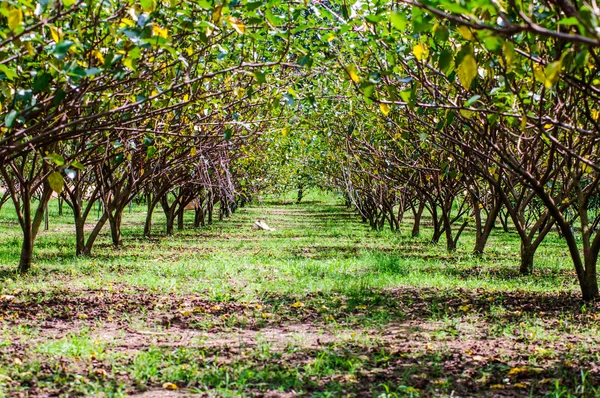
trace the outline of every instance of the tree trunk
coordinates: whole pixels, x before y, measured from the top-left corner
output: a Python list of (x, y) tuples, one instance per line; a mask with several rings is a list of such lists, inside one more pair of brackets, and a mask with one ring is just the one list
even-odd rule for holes
[(197, 228), (205, 225), (204, 208), (203, 210), (202, 204), (195, 209), (194, 226), (196, 228)]
[(173, 235), (174, 231), (175, 213), (176, 212), (169, 210), (171, 211), (166, 212), (166, 234), (169, 235)]
[(108, 219), (108, 215), (107, 212), (104, 212), (98, 221), (96, 225), (90, 234), (85, 245), (85, 248), (81, 255), (87, 256), (91, 255), (91, 251), (94, 243), (102, 229)]
[(442, 209), (443, 215), (442, 213), (445, 234), (446, 238), (446, 246), (448, 252), (452, 252), (456, 251), (457, 239), (454, 239), (452, 235), (451, 220), (450, 222), (451, 214), (451, 204), (449, 209)]
[(27, 222), (23, 229), (23, 241), (22, 245), (19, 265), (18, 269), (19, 273), (24, 274), (28, 273), (31, 267), (32, 262), (33, 244), (33, 236), (32, 229), (30, 221), (30, 211), (26, 210), (24, 212), (25, 218)]
[(490, 211), (484, 224), (481, 227), (481, 221), (478, 221), (479, 225), (476, 226), (477, 230), (476, 239), (474, 250), (474, 254), (479, 255), (483, 254), (486, 245), (490, 235), (495, 226), (496, 220), (498, 216), (502, 202), (498, 201)]
[(584, 278), (580, 282), (580, 286), (582, 293), (583, 300), (588, 301), (599, 297), (600, 295), (598, 285), (596, 268), (597, 256), (592, 259), (588, 259), (586, 255), (585, 262), (586, 260), (586, 266), (584, 274)]
[(524, 276), (531, 275), (533, 271), (534, 261), (534, 256), (536, 248), (531, 245), (522, 242), (520, 251), (521, 257), (520, 273)]
[(144, 235), (148, 237), (150, 236), (152, 228), (152, 218), (155, 206), (156, 206), (157, 202), (156, 200), (152, 200), (148, 196), (147, 203), (147, 213), (145, 221), (144, 230)]
[(438, 219), (436, 207), (434, 205), (431, 212), (433, 224), (434, 231), (431, 241), (432, 244), (436, 244), (440, 241), (439, 240), (444, 232), (441, 225), (440, 220)]
[(122, 243), (121, 234), (121, 229), (120, 231), (121, 226), (122, 210), (117, 209), (114, 216), (109, 218), (109, 222), (110, 226), (112, 243), (115, 247), (119, 247)]
[(184, 217), (185, 205), (184, 207), (183, 203), (180, 203), (177, 213), (177, 222), (178, 230), (181, 231), (184, 229)]
[(413, 206), (414, 223), (413, 221), (412, 236), (414, 238), (419, 237), (420, 233), (420, 228), (422, 215), (425, 207), (425, 204), (421, 201), (416, 211), (415, 211)]
[(27, 273), (31, 268), (34, 242), (44, 217), (45, 209), (48, 201), (49, 201), (52, 191), (47, 183), (43, 184), (43, 191), (37, 208), (32, 220), (31, 198), (30, 187), (26, 187), (22, 192), (23, 210), (23, 219), (24, 223), (22, 224), (23, 240), (21, 253), (18, 270), (22, 274)]
[(85, 221), (81, 215), (81, 210), (79, 207), (79, 203), (74, 203), (73, 208), (75, 228), (76, 240), (76, 255), (80, 256), (85, 254), (85, 236), (84, 227)]
[(211, 197), (209, 197), (209, 201), (207, 204), (208, 220), (208, 224), (212, 224), (213, 222), (213, 205)]

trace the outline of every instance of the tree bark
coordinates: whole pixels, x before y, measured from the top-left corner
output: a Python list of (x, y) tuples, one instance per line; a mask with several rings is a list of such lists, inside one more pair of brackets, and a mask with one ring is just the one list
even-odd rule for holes
[(521, 242), (521, 246), (520, 250), (521, 258), (520, 273), (524, 276), (531, 275), (533, 271), (534, 263), (534, 257), (536, 249), (533, 245), (531, 245)]
[(413, 206), (414, 223), (413, 221), (412, 236), (414, 238), (419, 237), (420, 233), (420, 228), (422, 216), (425, 206), (424, 202), (420, 200), (418, 208), (415, 210)]

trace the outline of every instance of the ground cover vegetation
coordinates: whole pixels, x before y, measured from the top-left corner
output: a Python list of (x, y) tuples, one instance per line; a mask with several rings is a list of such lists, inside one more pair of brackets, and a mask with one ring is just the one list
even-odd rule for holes
[[(408, 215), (397, 231), (375, 231), (356, 220), (356, 212), (344, 205), (344, 198), (310, 193), (300, 205), (295, 194), (239, 209), (232, 218), (194, 229), (194, 212), (186, 212), (183, 232), (144, 237), (145, 205), (138, 205), (123, 214), (123, 246), (113, 249), (110, 231), (102, 231), (95, 256), (80, 257), (73, 252), (73, 223), (69, 208), (59, 217), (57, 200), (50, 201), (51, 230), (40, 232), (34, 269), (24, 278), (8, 267), (3, 267), (1, 296), (0, 393), (6, 396), (179, 396), (187, 394), (202, 396), (375, 396), (380, 397), (437, 396), (596, 396), (598, 379), (598, 304), (581, 302), (569, 258), (557, 233), (551, 233), (539, 248), (539, 262), (532, 276), (519, 274), (519, 234), (496, 228), (491, 235), (488, 250), (480, 257), (470, 253), (476, 238), (473, 227), (467, 227), (454, 253), (449, 254), (440, 246), (429, 243), (434, 223), (429, 215), (424, 215), (420, 239), (411, 237), (412, 216)], [(7, 207), (2, 210), (1, 262), (9, 265), (18, 260), (20, 239), (14, 213)], [(252, 230), (252, 224), (261, 216), (275, 231)]]
[[(244, 206), (260, 204), (264, 195), (293, 191), (298, 204), (315, 187), (341, 195), (347, 210), (332, 211), (344, 219), (353, 212), (360, 239), (381, 239), (377, 261), (390, 269), (375, 274), (389, 279), (375, 283), (378, 300), (419, 305), (394, 289), (424, 277), (415, 297), (442, 305), (437, 296), (458, 307), (491, 312), (492, 304), (482, 305), (486, 289), (499, 290), (503, 301), (528, 303), (528, 313), (550, 314), (548, 320), (578, 324), (573, 340), (594, 329), (594, 300), (598, 298), (597, 262), (600, 249), (599, 71), (598, 60), (600, 10), (594, 3), (566, 1), (413, 0), (389, 1), (280, 1), (219, 0), (185, 1), (8, 0), (0, 3), (0, 209), (5, 220), (4, 309), (19, 316), (18, 305), (46, 302), (38, 283), (70, 270), (80, 275), (80, 266), (100, 281), (124, 271), (120, 259), (142, 258), (131, 274), (147, 279), (142, 288), (168, 292), (159, 280), (172, 272), (173, 287), (196, 277), (203, 286), (200, 268), (208, 266), (189, 252), (173, 260), (187, 259), (180, 269), (168, 262), (156, 269), (148, 256), (163, 259), (153, 246), (171, 241), (207, 238), (210, 244), (198, 249), (219, 252), (223, 261), (229, 257), (213, 231), (239, 226), (243, 215), (258, 215)], [(498, 379), (497, 388), (522, 384), (522, 392), (594, 394), (592, 357), (582, 353), (577, 376), (544, 366), (511, 371), (526, 381)], [(371, 286), (362, 278), (320, 284), (319, 264), (304, 264), (316, 281), (302, 280), (307, 287), (295, 308), (302, 309), (308, 296), (333, 289), (348, 300), (348, 287)], [(121, 286), (105, 294), (138, 320), (137, 307), (148, 307), (158, 296), (142, 290), (129, 307), (117, 297), (138, 285), (113, 281)], [(478, 285), (465, 276), (464, 293), (446, 292), (445, 278), (474, 271), (501, 285)], [(91, 302), (91, 279), (59, 279), (65, 300), (73, 294)], [(506, 258), (519, 257), (514, 269), (494, 270), (494, 239), (506, 239)], [(424, 394), (479, 393), (490, 376), (482, 382), (430, 389)], [(122, 384), (114, 384), (115, 391), (138, 391), (156, 384), (156, 380), (132, 378), (128, 367)], [(345, 254), (304, 245), (296, 255), (327, 262)], [(440, 241), (446, 245), (445, 263), (470, 264), (472, 271), (432, 266)], [(385, 386), (383, 394), (420, 394), (423, 386), (409, 382)], [(310, 384), (303, 373), (297, 384), (276, 386), (284, 390), (322, 391), (324, 384)], [(195, 303), (183, 287), (180, 295), (166, 299), (164, 310)], [(70, 317), (73, 304), (57, 301), (46, 315), (51, 318)], [(226, 318), (244, 305), (237, 293), (220, 299), (234, 303)], [(171, 388), (204, 384), (196, 375), (193, 383), (174, 382)], [(270, 381), (258, 386), (249, 375), (253, 389), (262, 391), (274, 386)], [(478, 354), (491, 369), (485, 374), (497, 375), (489, 356)], [(362, 251), (353, 250), (356, 267), (364, 260)], [(265, 256), (259, 251), (244, 259), (251, 263)], [(233, 286), (247, 283), (223, 272)], [(339, 362), (353, 370), (353, 359), (339, 357)], [(71, 378), (54, 381), (68, 390)], [(571, 278), (578, 282), (578, 297), (573, 296)], [(43, 385), (32, 383), (42, 394), (53, 382)], [(414, 259), (415, 249), (432, 257)], [(279, 290), (264, 287), (265, 299)], [(156, 352), (157, 373), (164, 357)], [(554, 390), (537, 382), (551, 379)], [(334, 227), (322, 234), (345, 234)], [(371, 391), (377, 383), (358, 383)], [(435, 268), (440, 280), (425, 274)], [(232, 392), (235, 387), (208, 385)], [(463, 366), (461, 377), (473, 379)], [(410, 240), (403, 234), (410, 221)], [(564, 269), (566, 254), (572, 273)], [(550, 377), (535, 376), (542, 368)], [(458, 296), (472, 297), (459, 305)], [(373, 231), (366, 234), (360, 219)], [(550, 246), (549, 257), (539, 257)]]

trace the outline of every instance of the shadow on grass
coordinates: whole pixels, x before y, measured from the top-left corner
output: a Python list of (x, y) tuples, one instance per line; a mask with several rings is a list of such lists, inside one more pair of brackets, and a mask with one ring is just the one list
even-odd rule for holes
[[(589, 357), (575, 358), (566, 353), (558, 353), (553, 359), (537, 366), (530, 366), (514, 352), (507, 358), (511, 363), (491, 357), (476, 358), (460, 348), (434, 351), (424, 351), (404, 346), (376, 345), (370, 347), (350, 342), (342, 345), (335, 344), (321, 345), (315, 349), (292, 348), (284, 351), (273, 349), (268, 345), (215, 347), (154, 346), (116, 356), (113, 362), (101, 362), (85, 358), (54, 357), (35, 353), (26, 360), (2, 370), (12, 390), (17, 391), (23, 387), (51, 396), (59, 386), (61, 394), (70, 393), (75, 388), (85, 389), (77, 380), (86, 379), (92, 389), (99, 382), (111, 388), (119, 383), (131, 392), (162, 389), (165, 382), (173, 383), (188, 392), (204, 392), (213, 390), (255, 396), (293, 396), (297, 394), (315, 396), (380, 396), (390, 397), (443, 396), (563, 396), (594, 397), (599, 393), (597, 387), (600, 377), (597, 367), (590, 366)], [(6, 347), (0, 347), (0, 359), (5, 363), (12, 362), (14, 353)], [(56, 380), (63, 380), (58, 386)]]

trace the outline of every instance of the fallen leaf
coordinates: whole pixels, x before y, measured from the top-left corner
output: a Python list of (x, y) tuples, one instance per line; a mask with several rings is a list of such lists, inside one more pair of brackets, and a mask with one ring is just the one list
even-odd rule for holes
[(166, 382), (162, 384), (163, 389), (170, 390), (177, 390), (178, 388), (179, 387), (175, 384), (170, 382)]

